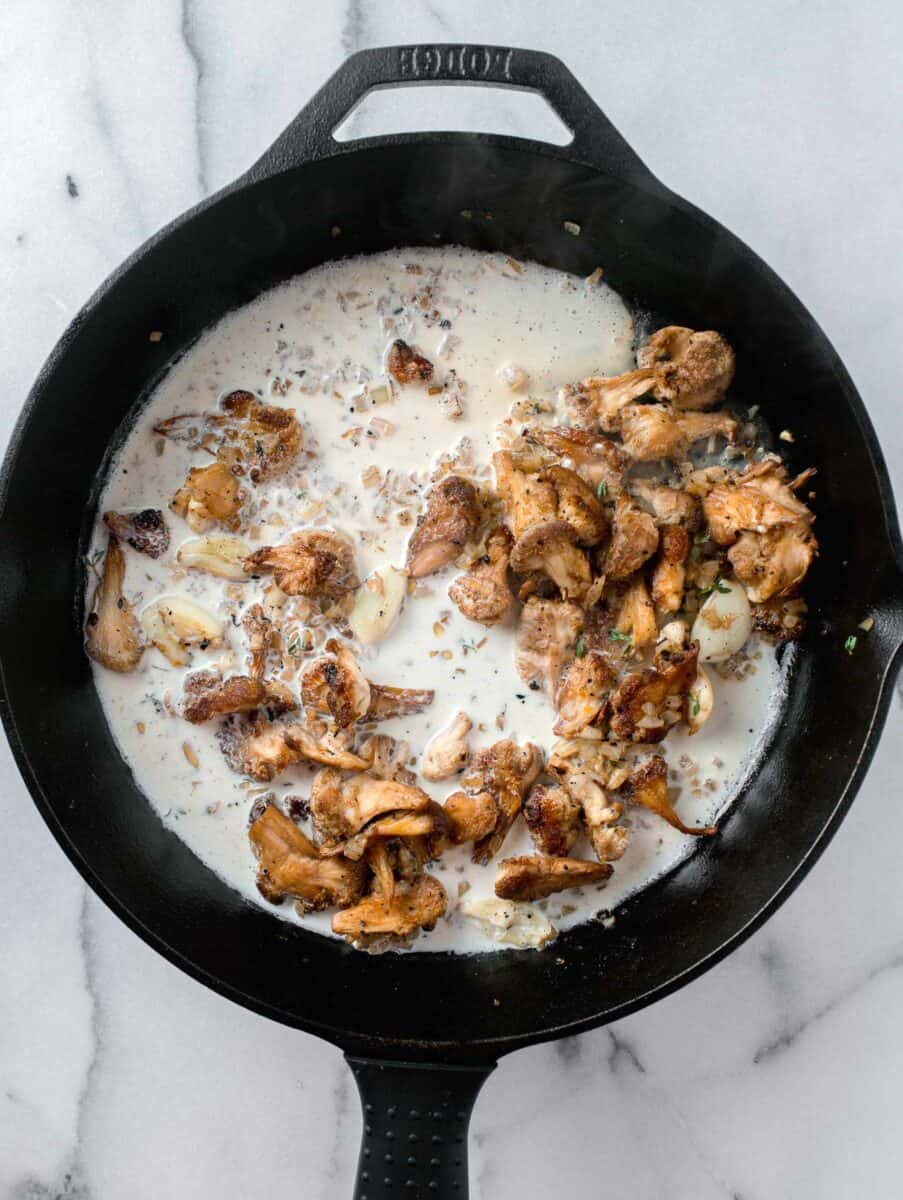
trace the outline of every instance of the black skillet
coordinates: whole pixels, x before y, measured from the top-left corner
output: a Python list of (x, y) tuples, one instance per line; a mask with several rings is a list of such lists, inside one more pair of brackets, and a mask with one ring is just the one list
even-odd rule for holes
[[(29, 396), (3, 466), (0, 563), (0, 701), (9, 741), (36, 804), (70, 859), (105, 902), (150, 945), (208, 987), (266, 1016), (324, 1037), (347, 1052), (366, 1110), (357, 1197), (464, 1195), (467, 1189), (466, 1129), (474, 1097), (501, 1054), (623, 1017), (691, 980), (740, 943), (784, 900), (827, 845), (863, 778), (884, 720), (903, 641), (903, 557), (887, 472), (863, 403), (825, 335), (793, 294), (745, 244), (655, 180), (560, 61), (543, 53), (478, 46), (422, 46), (368, 50), (350, 58), (248, 174), (153, 237), (106, 282), (66, 330)], [(625, 905), (612, 929), (592, 923), (561, 936), (550, 952), (370, 957), (286, 924), (232, 892), (159, 822), (121, 760), (104, 720), (82, 647), (81, 560), (106, 462), (147, 389), (204, 328), (278, 281), (339, 255), (438, 242), (504, 252), (586, 276), (600, 263), (617, 291), (668, 321), (723, 331), (737, 349), (736, 399), (760, 405), (773, 429), (792, 429), (791, 467), (817, 464), (817, 528), (822, 551), (807, 588), (813, 612), (783, 721), (766, 758), (714, 838), (674, 872)], [(373, 87), (434, 81), (505, 85), (541, 93), (575, 134), (565, 149), (512, 137), (446, 133), (397, 135), (338, 145), (331, 131)], [(866, 615), (875, 621), (868, 634), (856, 629)], [(853, 654), (843, 649), (850, 634), (859, 636)]]

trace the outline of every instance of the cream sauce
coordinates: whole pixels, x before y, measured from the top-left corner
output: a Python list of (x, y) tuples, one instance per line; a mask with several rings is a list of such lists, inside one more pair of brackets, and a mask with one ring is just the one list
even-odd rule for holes
[[(418, 248), (325, 264), (228, 315), (175, 363), (140, 412), (111, 469), (98, 511), (163, 508), (172, 536), (169, 552), (156, 562), (127, 548), (126, 594), (138, 611), (162, 592), (184, 592), (227, 621), (226, 645), (194, 654), (190, 669), (218, 665), (225, 673), (245, 671), (243, 631), (231, 618), (260, 597), (266, 580), (231, 585), (231, 601), (223, 580), (178, 566), (175, 552), (193, 532), (166, 507), (191, 467), (207, 460), (182, 444), (157, 438), (152, 427), (174, 414), (213, 408), (229, 390), (245, 389), (295, 410), (305, 429), (307, 451), (288, 475), (256, 489), (243, 537), (252, 547), (277, 542), (302, 525), (332, 526), (353, 535), (359, 576), (387, 563), (403, 566), (406, 543), (438, 457), (459, 454), (475, 476), (488, 478), (496, 430), (517, 398), (553, 406), (559, 385), (592, 374), (614, 374), (632, 366), (633, 325), (628, 309), (611, 289), (532, 264), (455, 248)], [(95, 681), (111, 730), (142, 791), (166, 825), (233, 888), (285, 919), (329, 935), (331, 913), (297, 916), (292, 905), (267, 906), (255, 889), (255, 863), (246, 835), (248, 812), (257, 794), (307, 795), (311, 773), (292, 767), (270, 785), (251, 784), (229, 769), (216, 744), (216, 722), (194, 727), (167, 712), (166, 699), (179, 700), (184, 674), (151, 648), (134, 674), (120, 676), (95, 665)], [(416, 755), (460, 708), (473, 719), (472, 747), (488, 745), (505, 736), (551, 746), (554, 713), (546, 696), (526, 689), (514, 671), (512, 624), (488, 630), (461, 617), (445, 593), (456, 569), (426, 579), (423, 594), (408, 598), (394, 630), (378, 645), (355, 649), (364, 670), (375, 682), (436, 689), (435, 705), (422, 714), (381, 724), (380, 731), (405, 738)], [(780, 714), (783, 683), (771, 649), (751, 646), (755, 669), (742, 683), (715, 676), (715, 713), (700, 734), (672, 733), (663, 745), (685, 822), (704, 824), (727, 807)], [(694, 842), (641, 809), (632, 809), (630, 846), (606, 888), (567, 892), (540, 904), (557, 928), (565, 929), (616, 905), (691, 853)], [(414, 944), (418, 951), (503, 949), (461, 913), (458, 902), (491, 896), (496, 866), (474, 867), (464, 846), (430, 867), (447, 886), (450, 915)], [(423, 385), (398, 388), (376, 407), (368, 394), (385, 384), (384, 352), (396, 336), (418, 347), (436, 366), (434, 385), (448, 385), (436, 396)], [(502, 857), (533, 850), (520, 819), (505, 842)], [(516, 365), (529, 376), (525, 389), (514, 394), (503, 377), (506, 364)], [(455, 789), (457, 780), (436, 784), (420, 783), (438, 801)], [(102, 551), (107, 537), (98, 525), (91, 553)], [(453, 421), (448, 407), (464, 409)]]

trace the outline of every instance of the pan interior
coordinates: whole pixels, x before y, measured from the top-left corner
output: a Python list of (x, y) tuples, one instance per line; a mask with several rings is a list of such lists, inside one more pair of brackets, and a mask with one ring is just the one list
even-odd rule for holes
[[(228, 193), (156, 238), (105, 286), (68, 331), (37, 384), (8, 462), (3, 518), (0, 654), (10, 736), (41, 809), (71, 857), (113, 907), (164, 954), (242, 1004), (354, 1047), (418, 1056), (445, 1044), (449, 1055), (477, 1057), (573, 1026), (610, 1018), (670, 987), (741, 933), (788, 883), (832, 821), (861, 758), (876, 713), (886, 649), (876, 636), (853, 658), (843, 653), (843, 636), (880, 602), (890, 561), (880, 482), (852, 390), (828, 343), (789, 292), (734, 238), (661, 190), (632, 188), (563, 157), (462, 138), (437, 138), (414, 144), (363, 148)], [(136, 403), (171, 359), (219, 317), (274, 284), (335, 256), (439, 241), (504, 252), (586, 276), (600, 263), (615, 290), (671, 322), (722, 330), (738, 349), (738, 401), (760, 405), (772, 428), (794, 430), (789, 467), (818, 464), (817, 531), (823, 549), (810, 581), (811, 629), (793, 673), (785, 718), (767, 755), (717, 837), (666, 878), (635, 897), (610, 929), (595, 923), (570, 931), (546, 954), (365, 956), (277, 920), (243, 902), (161, 825), (115, 752), (81, 647), (81, 557), (105, 462)]]

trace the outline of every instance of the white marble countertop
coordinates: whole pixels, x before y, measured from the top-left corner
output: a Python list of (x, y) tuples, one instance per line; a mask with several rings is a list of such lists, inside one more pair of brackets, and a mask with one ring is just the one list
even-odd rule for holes
[[(82, 301), (121, 259), (163, 223), (246, 168), (348, 51), (400, 41), (460, 40), (534, 45), (562, 55), (657, 174), (751, 243), (809, 305), (844, 359), (869, 406), (900, 495), (903, 490), (903, 427), (898, 392), (903, 370), (903, 308), (900, 86), (903, 70), (903, 20), (895, 0), (790, 5), (762, 3), (598, 5), (582, 0), (554, 9), (537, 1), (411, 0), (405, 6), (276, 0), (252, 8), (237, 0), (167, 0), (131, 5), (7, 2), (0, 12), (0, 139), (5, 157), (0, 195), (0, 436), (4, 441), (39, 365)], [(680, 993), (618, 1025), (505, 1059), (482, 1092), (472, 1131), (473, 1196), (482, 1200), (553, 1194), (681, 1200), (815, 1200), (899, 1196), (903, 1151), (896, 1120), (903, 1102), (903, 953), (898, 694), (870, 775), (842, 831), (802, 887), (770, 922), (732, 957)], [(206, 991), (153, 953), (88, 893), (39, 820), (4, 746), (0, 750), (0, 815), (8, 834), (0, 888), (0, 1197), (18, 1200), (190, 1200), (287, 1194), (313, 1200), (350, 1196), (360, 1125), (354, 1086), (337, 1052), (315, 1039), (265, 1021)], [(451, 98), (418, 93), (416, 109), (388, 101), (382, 118), (432, 127), (539, 129), (521, 97), (458, 89)]]

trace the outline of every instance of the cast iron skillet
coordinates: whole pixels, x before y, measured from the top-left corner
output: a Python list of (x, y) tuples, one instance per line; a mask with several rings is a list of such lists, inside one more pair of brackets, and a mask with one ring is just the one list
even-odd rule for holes
[[(782, 902), (824, 849), (862, 781), (884, 719), (903, 640), (903, 557), (886, 468), (864, 406), (827, 338), (792, 293), (743, 243), (655, 180), (559, 60), (543, 53), (478, 46), (420, 46), (366, 51), (351, 57), (247, 175), (154, 236), (107, 281), (74, 320), (42, 370), (15, 431), (3, 470), (0, 566), (0, 702), (10, 743), (36, 804), (68, 856), (106, 903), (155, 949), (207, 986), (261, 1014), (324, 1037), (347, 1052), (366, 1108), (357, 1197), (466, 1193), (466, 1128), (474, 1097), (499, 1056), (533, 1042), (574, 1033), (625, 1016), (693, 979), (742, 941)], [(232, 892), (159, 822), (120, 758), (104, 720), (82, 647), (81, 556), (105, 465), (143, 393), (207, 325), (280, 280), (341, 254), (440, 242), (497, 250), (585, 275), (601, 263), (613, 287), (669, 321), (723, 331), (738, 350), (737, 398), (761, 406), (774, 429), (792, 428), (791, 467), (816, 464), (819, 558), (807, 588), (813, 612), (784, 720), (760, 769), (714, 838), (671, 875), (628, 903), (610, 930), (594, 923), (562, 935), (550, 952), (370, 957), (286, 924)], [(566, 149), (509, 137), (447, 133), (400, 135), (338, 145), (331, 133), (352, 106), (374, 87), (431, 80), (490, 83), (539, 91), (575, 133)], [(850, 655), (842, 644), (867, 614), (876, 622)]]

